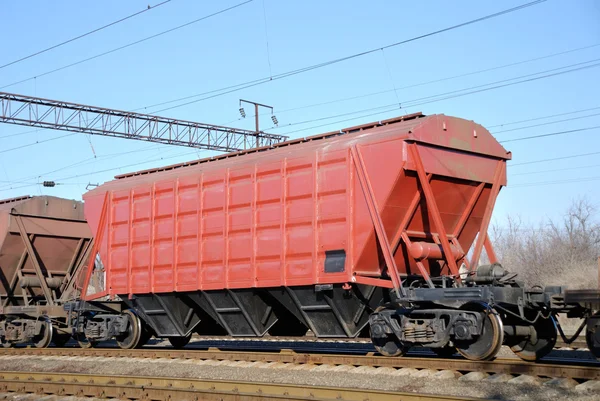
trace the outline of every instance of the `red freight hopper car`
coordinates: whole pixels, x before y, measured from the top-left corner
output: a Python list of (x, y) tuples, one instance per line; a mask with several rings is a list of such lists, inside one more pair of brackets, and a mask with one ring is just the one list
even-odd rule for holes
[(24, 197), (0, 200), (0, 342), (4, 347), (19, 343), (34, 342), (37, 346), (46, 347), (52, 340), (57, 345), (64, 345), (71, 335), (67, 311), (63, 308), (64, 302), (75, 299), (78, 295), (75, 285), (75, 274), (84, 263), (91, 249), (91, 232), (84, 218), (83, 203), (76, 201), (47, 196), (31, 197)]
[[(536, 295), (526, 291), (496, 261), (486, 233), (499, 188), (506, 184), (506, 162), (511, 156), (485, 128), (471, 121), (443, 115), (424, 116), (420, 113), (281, 144), (272, 149), (261, 149), (121, 176), (85, 194), (86, 217), (95, 234), (96, 263), (89, 268), (85, 283), (101, 275), (105, 286), (85, 294), (85, 300), (121, 300), (130, 310), (120, 316), (121, 320), (95, 313), (89, 338), (102, 326), (107, 334), (118, 325), (121, 347), (135, 346), (150, 334), (171, 339), (174, 345), (185, 344), (192, 332), (229, 334), (233, 336), (302, 335), (309, 329), (318, 337), (352, 337), (369, 333), (380, 353), (398, 355), (411, 345), (425, 345), (446, 352), (456, 349), (471, 359), (490, 359), (506, 339), (523, 358), (535, 359), (556, 341), (556, 328), (541, 351), (530, 344), (530, 329), (544, 331), (553, 326), (552, 318), (529, 321), (545, 301), (561, 291), (553, 288)], [(484, 247), (493, 265), (477, 268)], [(522, 308), (517, 307), (519, 297), (529, 300)], [(503, 323), (514, 328), (504, 331)]]

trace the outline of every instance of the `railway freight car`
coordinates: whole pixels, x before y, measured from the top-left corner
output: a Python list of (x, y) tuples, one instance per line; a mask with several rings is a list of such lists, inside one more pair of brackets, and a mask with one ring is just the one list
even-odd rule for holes
[(91, 249), (91, 232), (84, 218), (83, 203), (49, 196), (37, 197), (24, 197), (0, 200), (0, 341), (3, 346), (8, 347), (20, 343), (32, 342), (39, 347), (46, 347), (52, 342), (59, 346), (65, 344), (71, 336), (72, 330), (69, 326), (69, 315), (63, 306), (68, 302), (78, 298), (79, 294), (75, 285), (76, 274), (84, 264)]
[[(506, 163), (511, 156), (484, 127), (473, 122), (443, 115), (425, 116), (420, 113), (254, 150), (123, 175), (84, 194), (86, 217), (94, 233), (93, 261), (85, 272), (82, 300), (66, 306), (76, 315), (75, 331), (85, 345), (115, 337), (123, 348), (137, 347), (152, 335), (169, 339), (175, 347), (185, 345), (193, 332), (234, 336), (303, 335), (310, 329), (317, 337), (354, 337), (369, 334), (377, 350), (385, 355), (400, 355), (410, 347), (427, 346), (442, 355), (458, 351), (468, 359), (483, 360), (494, 358), (503, 342), (523, 359), (536, 360), (552, 350), (557, 337), (556, 313), (586, 318), (588, 343), (596, 354), (600, 340), (599, 318), (591, 314), (598, 305), (598, 291), (570, 292), (561, 287), (527, 287), (497, 262), (487, 232), (497, 195), (506, 182)], [(480, 256), (485, 249), (490, 264), (479, 265)]]

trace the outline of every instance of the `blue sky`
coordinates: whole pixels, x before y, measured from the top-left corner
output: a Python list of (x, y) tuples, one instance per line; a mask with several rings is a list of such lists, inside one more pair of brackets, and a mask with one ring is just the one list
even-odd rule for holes
[[(494, 214), (500, 224), (508, 214), (534, 222), (563, 214), (573, 198), (586, 197), (600, 206), (600, 129), (591, 127), (600, 126), (600, 67), (589, 68), (517, 84), (427, 103), (414, 107), (396, 108), (397, 102), (410, 106), (412, 100), (499, 82), (508, 83), (564, 71), (597, 63), (600, 58), (600, 3), (593, 0), (550, 0), (520, 11), (298, 75), (161, 112), (163, 116), (253, 129), (253, 118), (240, 119), (238, 101), (243, 98), (273, 105), (280, 125), (270, 131), (300, 137), (417, 111), (427, 114), (441, 113), (471, 119), (489, 127), (500, 141), (585, 128), (572, 133), (505, 143), (514, 156), (509, 168), (509, 186), (502, 191)], [(255, 0), (227, 12), (117, 52), (16, 85), (6, 86), (124, 45), (243, 2), (239, 1), (208, 2), (175, 0), (99, 32), (33, 58), (0, 69), (0, 90), (9, 92), (126, 110), (132, 110), (277, 74), (383, 46), (526, 3), (522, 1), (487, 2), (475, 1), (291, 1)], [(0, 124), (0, 199), (32, 193), (80, 199), (88, 183), (104, 183), (117, 174), (209, 156), (209, 152), (180, 147), (78, 134), (62, 138), (63, 132)], [(146, 8), (149, 1), (66, 2), (29, 1), (0, 3), (0, 23), (9, 36), (3, 43), (0, 66)], [(36, 183), (49, 179), (65, 184), (47, 189)], [(273, 126), (268, 115), (262, 117), (262, 127)], [(167, 106), (144, 108), (151, 113)], [(595, 155), (559, 158), (597, 152)]]

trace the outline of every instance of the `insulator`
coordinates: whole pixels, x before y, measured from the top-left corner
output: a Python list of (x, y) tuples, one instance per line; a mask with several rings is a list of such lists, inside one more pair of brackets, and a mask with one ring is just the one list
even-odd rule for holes
[(44, 186), (42, 187), (55, 187), (56, 183), (53, 181), (44, 181), (42, 185)]

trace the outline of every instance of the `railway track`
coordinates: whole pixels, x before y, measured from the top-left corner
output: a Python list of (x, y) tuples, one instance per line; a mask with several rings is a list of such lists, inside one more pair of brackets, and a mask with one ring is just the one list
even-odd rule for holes
[(416, 401), (431, 400), (442, 401), (475, 400), (471, 398), (431, 395), (422, 395), (413, 393), (311, 386), (304, 386), (220, 380), (188, 379), (140, 376), (132, 377), (80, 374), (56, 373), (2, 372), (0, 376), (0, 391), (19, 394), (35, 394), (41, 397), (48, 395), (145, 400), (218, 400), (222, 401), (233, 400), (263, 400), (360, 401)]
[(222, 350), (216, 349), (201, 350), (188, 348), (180, 350), (157, 347), (149, 347), (140, 349), (126, 350), (115, 348), (95, 348), (91, 349), (69, 348), (34, 348), (0, 349), (0, 356), (15, 356), (30, 357), (35, 356), (76, 357), (87, 358), (92, 357), (119, 358), (203, 360), (257, 362), (294, 364), (366, 366), (380, 368), (430, 370), (439, 371), (443, 370), (463, 373), (474, 372), (484, 372), (492, 374), (525, 375), (547, 378), (571, 378), (579, 381), (600, 380), (600, 368), (597, 362), (577, 361), (569, 361), (569, 363), (552, 363), (546, 362), (530, 363), (514, 358), (499, 358), (492, 361), (472, 361), (459, 358), (453, 359), (443, 359), (430, 357), (414, 356), (399, 358), (384, 357), (372, 354), (360, 355), (332, 353), (300, 353), (285, 349), (278, 352)]
[[(325, 338), (325, 339), (308, 336), (298, 337), (274, 337), (252, 338), (229, 337), (215, 336), (192, 337), (191, 344), (226, 344), (230, 343), (238, 346), (246, 344), (254, 347), (255, 344), (321, 344), (325, 346), (344, 348), (351, 350), (363, 350), (376, 351), (370, 339), (362, 338)], [(588, 347), (585, 340), (579, 339), (568, 344), (560, 340), (556, 342), (555, 349), (587, 349)]]
[[(256, 343), (304, 343), (341, 344), (349, 344), (352, 346), (364, 346), (374, 350), (372, 343), (370, 338), (319, 338), (312, 336), (291, 337), (279, 336), (256, 338), (230, 337), (218, 336), (199, 336), (193, 335), (191, 341), (195, 343), (201, 342), (206, 343), (215, 342)], [(555, 349), (565, 348), (574, 349), (588, 349), (585, 339), (580, 338), (568, 344), (559, 339), (556, 343)]]

